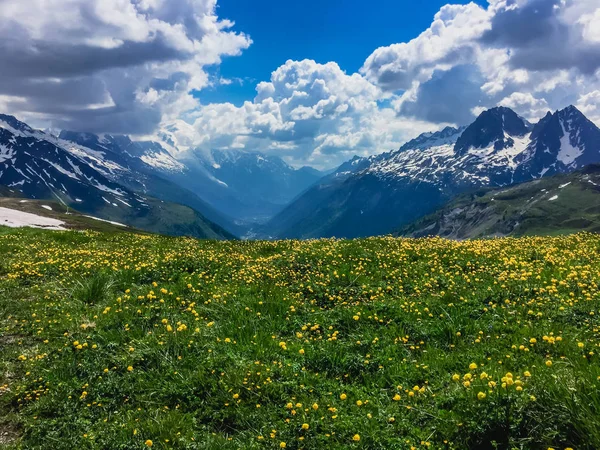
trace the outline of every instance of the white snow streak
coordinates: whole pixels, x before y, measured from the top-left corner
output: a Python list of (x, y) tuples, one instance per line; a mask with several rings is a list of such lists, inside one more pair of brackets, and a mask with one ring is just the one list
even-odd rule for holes
[(575, 147), (571, 144), (570, 135), (566, 128), (561, 120), (561, 124), (563, 135), (560, 140), (561, 146), (557, 156), (557, 160), (568, 166), (572, 165), (578, 157), (579, 158), (583, 154), (583, 150), (577, 147)]
[(128, 226), (121, 223), (116, 222), (103, 219), (92, 216), (85, 215), (84, 217), (90, 218), (96, 220), (112, 224), (117, 226), (126, 227)]

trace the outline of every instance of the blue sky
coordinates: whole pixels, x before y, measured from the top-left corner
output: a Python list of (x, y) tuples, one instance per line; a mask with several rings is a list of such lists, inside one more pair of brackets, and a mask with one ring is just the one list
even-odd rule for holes
[[(416, 37), (431, 24), (432, 18), (447, 1), (437, 0), (416, 1), (400, 0), (376, 0), (366, 3), (360, 0), (315, 0), (293, 1), (267, 0), (219, 0), (217, 11), (219, 17), (234, 20), (236, 29), (248, 34), (254, 43), (241, 56), (225, 58), (222, 63), (210, 72), (228, 79), (238, 79), (243, 81), (204, 90), (195, 94), (202, 103), (231, 102), (239, 106), (243, 101), (254, 99), (256, 82), (270, 79), (270, 73), (290, 59), (294, 60), (311, 59), (319, 63), (337, 62), (341, 69), (349, 73), (357, 72), (371, 53), (377, 48), (399, 42), (406, 42)], [(484, 6), (488, 2), (484, 0), (473, 2)], [(456, 1), (457, 5), (470, 2)]]

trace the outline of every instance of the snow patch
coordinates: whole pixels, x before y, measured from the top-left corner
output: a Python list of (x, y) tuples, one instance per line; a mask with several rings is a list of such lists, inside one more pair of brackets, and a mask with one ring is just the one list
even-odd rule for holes
[(131, 208), (132, 207), (131, 204), (130, 204), (119, 198), (116, 198), (116, 200)]
[(554, 195), (554, 196), (548, 199), (548, 201), (554, 201), (558, 199), (558, 195)]
[(51, 207), (48, 205), (41, 205), (41, 207), (47, 210), (51, 211), (53, 210), (52, 207)]
[(76, 180), (79, 180), (78, 176), (74, 173), (51, 161), (47, 160), (43, 158), (39, 158), (43, 161), (47, 163), (59, 172), (67, 176)]
[(570, 135), (565, 129), (563, 121), (561, 119), (561, 124), (563, 135), (560, 140), (560, 149), (557, 156), (557, 160), (561, 161), (565, 166), (571, 166), (575, 161), (578, 158), (583, 154), (583, 150), (577, 147), (575, 147), (571, 144)]
[(559, 186), (559, 189), (563, 189), (565, 187), (571, 184), (571, 182), (568, 182)]
[(0, 163), (12, 159), (15, 155), (16, 153), (13, 148), (8, 147), (4, 145), (0, 144)]
[(153, 167), (164, 170), (173, 171), (179, 171), (183, 170), (185, 166), (170, 156), (164, 153), (157, 153), (147, 154), (143, 155), (140, 159), (145, 163)]
[(2, 207), (0, 207), (0, 225), (7, 226), (13, 228), (25, 227), (40, 228), (54, 230), (67, 230), (63, 226), (65, 223), (59, 220), (11, 209)]
[(28, 136), (32, 134), (30, 133), (19, 130), (14, 128), (6, 122), (4, 121), (0, 121), (0, 128), (4, 128), (5, 129), (15, 136), (20, 137), (26, 137)]
[(87, 177), (86, 175), (86, 178), (90, 183), (92, 186), (104, 192), (110, 193), (117, 196), (121, 196), (121, 198), (124, 194), (121, 190), (109, 188), (109, 187), (102, 184), (92, 177)]

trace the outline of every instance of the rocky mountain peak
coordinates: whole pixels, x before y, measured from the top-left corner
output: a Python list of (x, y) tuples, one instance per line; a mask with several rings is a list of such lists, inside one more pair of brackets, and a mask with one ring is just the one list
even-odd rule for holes
[(492, 146), (497, 151), (514, 146), (514, 137), (522, 137), (529, 133), (531, 129), (531, 124), (523, 118), (515, 113), (512, 109), (500, 106), (482, 112), (472, 124), (468, 126), (457, 141), (455, 147), (455, 153), (460, 156), (465, 154), (471, 149), (480, 149), (487, 148)]
[(20, 121), (13, 116), (10, 115), (0, 114), (0, 122), (4, 122), (7, 125), (14, 130), (27, 133), (33, 133), (35, 130), (25, 123)]
[(448, 126), (440, 131), (434, 132), (423, 133), (416, 138), (409, 141), (400, 148), (400, 151), (423, 149), (429, 148), (435, 146), (454, 144), (459, 136), (465, 129), (464, 127), (458, 128)]

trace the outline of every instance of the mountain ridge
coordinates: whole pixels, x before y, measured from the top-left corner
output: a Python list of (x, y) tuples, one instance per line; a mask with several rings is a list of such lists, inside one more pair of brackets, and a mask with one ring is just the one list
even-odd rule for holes
[[(530, 123), (505, 106), (482, 112), (467, 128), (447, 129), (444, 143), (440, 143), (434, 133), (427, 133), (406, 144), (398, 150), (366, 158), (357, 158), (345, 163), (332, 175), (323, 179), (270, 221), (264, 229), (269, 236), (291, 238), (342, 237), (352, 238), (386, 233), (433, 211), (456, 195), (485, 186), (500, 187), (558, 173), (570, 172), (592, 162), (600, 162), (600, 130), (573, 105), (545, 116), (536, 124)], [(426, 145), (429, 138), (432, 145)], [(354, 229), (347, 224), (354, 223)]]
[[(24, 190), (30, 196), (51, 195), (58, 199), (81, 203), (82, 199), (73, 194), (84, 184), (93, 189), (86, 199), (95, 209), (118, 207), (149, 207), (147, 198), (156, 197), (161, 201), (184, 204), (200, 212), (201, 216), (230, 232), (241, 236), (271, 238), (360, 237), (388, 233), (431, 212), (458, 195), (485, 187), (503, 187), (557, 174), (571, 172), (591, 163), (600, 162), (600, 129), (573, 105), (548, 114), (532, 124), (509, 108), (500, 106), (483, 111), (471, 124), (459, 128), (447, 127), (436, 132), (423, 133), (395, 150), (366, 157), (353, 157), (328, 175), (309, 167), (293, 168), (281, 158), (247, 150), (203, 150), (186, 147), (184, 151), (177, 151), (175, 134), (165, 132), (160, 141), (133, 141), (129, 136), (61, 131), (57, 136), (37, 130), (11, 116), (0, 115), (0, 183)], [(22, 158), (14, 158), (17, 151)]]
[(187, 234), (199, 237), (222, 238), (233, 238), (232, 234), (191, 208), (171, 202), (161, 200), (129, 188), (118, 182), (113, 174), (129, 170), (121, 166), (114, 160), (105, 159), (100, 152), (56, 137), (35, 129), (11, 116), (1, 115), (0, 120), (0, 184), (18, 190), (27, 197), (35, 199), (53, 199), (88, 214), (165, 234)]

